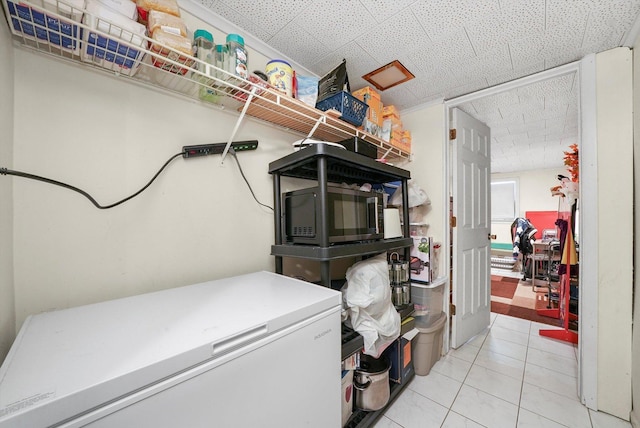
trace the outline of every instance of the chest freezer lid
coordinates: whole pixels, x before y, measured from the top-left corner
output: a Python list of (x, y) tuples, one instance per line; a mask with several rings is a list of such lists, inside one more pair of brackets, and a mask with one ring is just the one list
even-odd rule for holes
[(341, 305), (340, 292), (270, 272), (257, 272), (250, 274), (99, 303), (30, 316), (25, 322), (0, 370), (0, 425), (28, 422), (28, 426), (50, 425), (74, 416), (185, 369), (225, 354), (230, 343), (241, 337), (240, 344), (246, 345), (317, 314)]

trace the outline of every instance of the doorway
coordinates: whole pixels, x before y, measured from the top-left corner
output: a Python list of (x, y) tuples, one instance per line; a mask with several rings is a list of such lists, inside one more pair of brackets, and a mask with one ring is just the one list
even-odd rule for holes
[[(595, 165), (595, 121), (586, 121), (586, 117), (591, 114), (595, 115), (595, 96), (591, 97), (591, 91), (585, 89), (595, 88), (595, 56), (591, 55), (579, 62), (572, 63), (477, 92), (456, 98), (445, 102), (445, 117), (446, 129), (451, 129), (449, 121), (450, 111), (455, 108), (463, 109), (478, 101), (508, 97), (510, 93), (545, 82), (549, 83), (559, 79), (572, 78), (578, 87), (574, 89), (578, 97), (578, 106), (575, 112), (577, 125), (577, 143), (580, 148), (581, 162), (590, 159)], [(589, 290), (595, 290), (595, 284), (591, 287), (584, 283), (584, 269), (580, 277), (580, 292), (579, 311), (581, 315), (579, 322), (580, 337), (578, 346), (579, 352), (578, 364), (579, 368), (578, 378), (579, 388), (578, 395), (583, 403), (592, 409), (597, 409), (597, 369), (595, 353), (584, 352), (585, 349), (596, 350), (597, 331), (581, 321), (590, 316), (597, 316), (597, 293)], [(451, 155), (449, 141), (445, 141), (444, 149), (447, 172), (445, 173), (447, 186), (445, 193), (448, 202), (450, 197), (456, 197), (455, 192), (451, 185), (452, 181)], [(584, 180), (589, 181), (585, 174), (589, 174), (588, 169), (582, 169), (580, 179), (582, 200), (593, 201), (595, 190), (585, 187)], [(581, 246), (581, 260), (592, 260), (596, 256), (592, 253), (595, 248), (588, 245)], [(595, 224), (594, 218), (583, 209), (580, 227)], [(444, 235), (450, 240), (452, 230), (449, 224)], [(593, 263), (592, 268), (597, 270), (597, 264)], [(446, 247), (455, 242), (447, 242)], [(474, 111), (466, 111), (472, 115)], [(560, 149), (568, 150), (568, 146)], [(582, 232), (579, 236), (586, 236)], [(492, 152), (494, 151), (492, 139)], [(455, 288), (456, 284), (450, 285)]]

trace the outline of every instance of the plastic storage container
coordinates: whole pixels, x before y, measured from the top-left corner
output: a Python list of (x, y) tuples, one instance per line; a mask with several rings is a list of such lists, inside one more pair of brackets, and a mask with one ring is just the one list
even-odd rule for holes
[(439, 278), (431, 284), (425, 284), (411, 283), (411, 299), (414, 304), (414, 312), (413, 316), (416, 321), (416, 326), (427, 328), (432, 326), (439, 318), (443, 312), (445, 278)]
[[(194, 32), (194, 51), (197, 58), (207, 64), (196, 63), (197, 70), (206, 76), (211, 76), (213, 73), (213, 69), (206, 65), (215, 65), (215, 46), (212, 34), (203, 29), (199, 29)], [(201, 84), (199, 87), (199, 98), (206, 101), (213, 102), (217, 102), (219, 98), (215, 91), (211, 88), (214, 82), (213, 80), (195, 73), (197, 79)]]
[[(188, 71), (188, 67), (192, 67), (194, 63), (193, 58), (193, 48), (191, 40), (178, 34), (174, 34), (157, 28), (153, 33), (152, 38), (154, 42), (150, 46), (149, 50), (155, 54), (151, 56), (151, 61), (154, 66), (166, 71), (177, 74), (185, 75)], [(184, 65), (184, 67), (174, 64), (174, 62)]]
[(275, 59), (268, 62), (265, 69), (270, 85), (280, 92), (292, 97), (293, 91), (293, 70), (289, 63), (285, 61), (277, 59)]
[(419, 327), (417, 323), (415, 327), (419, 332), (412, 342), (412, 357), (414, 369), (416, 375), (424, 376), (428, 375), (432, 367), (440, 358), (442, 352), (443, 338), (443, 331), (446, 320), (446, 314), (442, 313), (430, 327)]
[(227, 63), (228, 50), (226, 45), (222, 44), (218, 44), (215, 48), (215, 67), (217, 68), (215, 77), (222, 80), (226, 80), (227, 76), (222, 70), (227, 70), (226, 61)]
[[(32, 39), (37, 39), (39, 43), (47, 43), (75, 53), (79, 53), (80, 45), (79, 41), (80, 35), (80, 27), (74, 23), (81, 23), (85, 4), (85, 0), (68, 0), (64, 3), (53, 0), (45, 0), (41, 2), (36, 0), (33, 4), (42, 5), (42, 8), (32, 8), (24, 4), (7, 1), (7, 5), (11, 24), (11, 29), (14, 34), (23, 36)], [(55, 14), (66, 17), (68, 20), (59, 19)], [(46, 13), (49, 10), (52, 14)]]
[(244, 45), (244, 39), (240, 36), (236, 34), (228, 34), (226, 38), (228, 54), (227, 61), (227, 70), (228, 72), (244, 79), (248, 79), (248, 55)]
[(117, 71), (127, 75), (134, 75), (138, 69), (144, 53), (140, 48), (144, 48), (146, 29), (143, 25), (131, 20), (120, 14), (98, 1), (87, 0), (86, 8), (88, 13), (84, 14), (84, 23), (92, 29), (96, 29), (113, 37), (107, 37), (90, 30), (83, 31), (82, 60), (86, 62), (91, 62), (104, 68)]
[(342, 91), (317, 103), (316, 108), (325, 111), (332, 109), (338, 110), (341, 114), (340, 119), (356, 126), (361, 126), (368, 110), (368, 105), (345, 91)]

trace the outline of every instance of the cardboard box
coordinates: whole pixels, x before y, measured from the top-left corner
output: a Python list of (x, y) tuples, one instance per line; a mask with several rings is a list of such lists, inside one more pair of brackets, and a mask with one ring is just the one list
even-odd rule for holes
[(430, 257), (433, 251), (433, 238), (425, 236), (413, 236), (413, 244), (410, 251), (411, 257), (416, 259), (411, 264), (411, 280), (414, 282), (429, 283), (434, 279), (432, 275), (431, 261)]
[(415, 329), (412, 330), (395, 340), (385, 351), (385, 352), (391, 363), (391, 367), (389, 373), (389, 379), (393, 382), (400, 384), (404, 384), (414, 372), (414, 367), (412, 359), (412, 340), (419, 332)]
[(394, 117), (400, 120), (400, 114), (396, 107), (393, 105), (388, 105), (383, 107), (383, 117), (385, 118), (390, 117)]
[[(366, 103), (369, 107), (366, 118), (370, 123), (370, 128), (374, 128), (373, 124), (378, 126), (376, 127), (382, 127), (383, 115), (383, 105), (381, 99), (380, 94), (370, 87), (368, 86), (351, 93), (353, 96)], [(375, 133), (365, 129), (366, 131), (376, 135)]]
[(389, 143), (393, 146), (403, 151), (411, 153), (411, 141), (404, 138), (404, 132), (401, 130), (395, 131), (397, 130), (391, 130), (391, 138)]

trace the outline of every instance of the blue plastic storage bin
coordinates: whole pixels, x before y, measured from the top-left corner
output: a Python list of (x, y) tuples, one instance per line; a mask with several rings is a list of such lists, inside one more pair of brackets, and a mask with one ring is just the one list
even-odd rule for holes
[(341, 114), (340, 119), (356, 126), (361, 126), (366, 115), (368, 107), (367, 104), (359, 100), (346, 91), (342, 91), (338, 93), (318, 102), (315, 107), (324, 111), (332, 109), (338, 110)]

